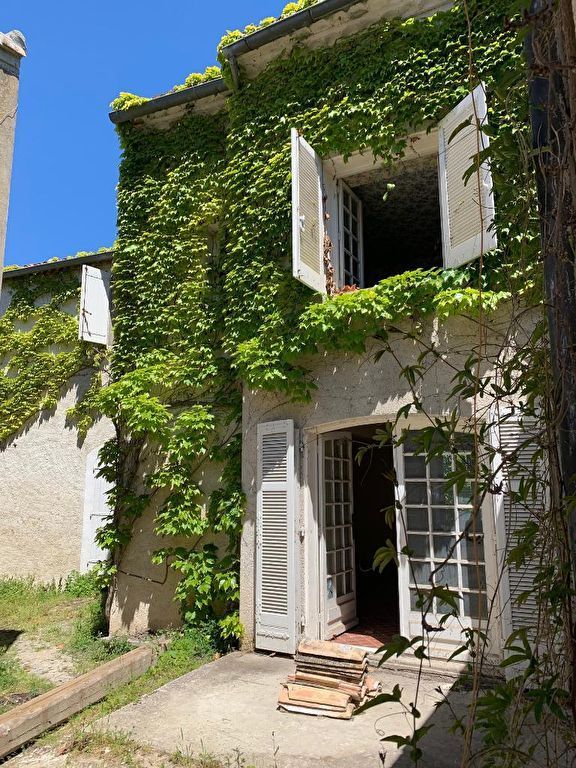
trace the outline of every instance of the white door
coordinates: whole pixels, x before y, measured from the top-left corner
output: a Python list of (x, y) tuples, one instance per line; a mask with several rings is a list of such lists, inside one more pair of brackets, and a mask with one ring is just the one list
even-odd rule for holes
[(324, 615), (324, 637), (328, 639), (347, 630), (357, 623), (355, 560), (353, 529), (353, 488), (352, 471), (353, 467), (352, 442), (350, 433), (339, 432), (322, 436), (320, 450), (320, 505), (322, 518), (320, 547), (321, 553), (321, 563), (324, 567), (324, 577), (321, 581), (321, 603)]
[[(447, 586), (456, 598), (459, 608), (459, 616), (448, 619), (442, 632), (432, 635), (432, 639), (441, 642), (462, 642), (462, 629), (467, 626), (486, 626), (488, 611), (484, 535), (486, 521), (481, 518), (472, 521), (472, 480), (468, 481), (460, 491), (453, 487), (447, 487), (444, 478), (455, 469), (452, 453), (447, 453), (426, 463), (425, 456), (418, 453), (418, 443), (415, 432), (410, 432), (407, 441), (396, 448), (395, 462), (399, 485), (399, 500), (401, 504), (397, 521), (399, 551), (406, 545), (410, 549), (411, 559), (401, 554), (399, 574), (401, 634), (410, 637), (422, 634), (422, 611), (417, 601), (430, 587), (430, 572), (446, 561), (445, 565), (435, 576), (435, 586)], [(434, 598), (426, 620), (429, 625), (438, 626), (442, 615), (452, 610)], [(459, 454), (469, 458), (472, 467), (473, 446), (471, 437), (462, 435)]]
[(103, 478), (98, 476), (99, 464), (99, 447), (88, 454), (86, 465), (85, 484), (84, 514), (81, 553), (80, 572), (86, 572), (97, 563), (107, 559), (108, 551), (101, 548), (96, 541), (96, 532), (105, 524), (112, 513), (108, 503), (108, 492), (112, 486)]

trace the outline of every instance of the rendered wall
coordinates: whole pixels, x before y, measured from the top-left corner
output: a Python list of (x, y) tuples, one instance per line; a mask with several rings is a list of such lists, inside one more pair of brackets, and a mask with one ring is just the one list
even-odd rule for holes
[(44, 413), (27, 425), (0, 453), (0, 576), (33, 576), (45, 582), (62, 580), (73, 570), (79, 570), (83, 520), (86, 459), (92, 450), (101, 446), (113, 433), (111, 424), (105, 419), (100, 420), (89, 432), (84, 441), (80, 441), (76, 429), (66, 423), (66, 414), (89, 383), (87, 377), (74, 380), (59, 402), (54, 412)]
[[(255, 583), (256, 454), (258, 423), (292, 418), (300, 432), (300, 440), (305, 442), (313, 436), (315, 430), (328, 431), (364, 422), (379, 423), (393, 420), (401, 407), (413, 401), (407, 382), (400, 378), (398, 364), (385, 355), (376, 363), (373, 356), (377, 347), (373, 346), (362, 356), (346, 354), (325, 354), (303, 361), (317, 387), (310, 403), (298, 404), (288, 402), (286, 397), (259, 391), (245, 391), (243, 406), (243, 486), (248, 501), (241, 542), (240, 616), (244, 629), (244, 647), (249, 648), (254, 645)], [(446, 414), (455, 403), (448, 400), (448, 393), (453, 387), (452, 376), (478, 344), (478, 327), (475, 322), (462, 318), (454, 318), (438, 329), (432, 322), (422, 333), (422, 338), (435, 343), (445, 356), (445, 362), (433, 366), (417, 389), (427, 414)], [(487, 346), (493, 350), (502, 348), (505, 338), (508, 350), (521, 343), (532, 324), (527, 317), (521, 339), (506, 335), (510, 330), (509, 315), (503, 310), (491, 320)], [(396, 354), (403, 365), (415, 364), (422, 348), (404, 340), (396, 344)], [(304, 547), (300, 547), (300, 595), (306, 592), (307, 575)], [(296, 528), (306, 527), (304, 508), (306, 488), (301, 486), (299, 496), (299, 521)], [(465, 419), (472, 411), (472, 402), (463, 404), (461, 415)], [(306, 605), (296, 607), (297, 617), (306, 613)], [(303, 463), (307, 460), (301, 458), (298, 476), (303, 477)]]

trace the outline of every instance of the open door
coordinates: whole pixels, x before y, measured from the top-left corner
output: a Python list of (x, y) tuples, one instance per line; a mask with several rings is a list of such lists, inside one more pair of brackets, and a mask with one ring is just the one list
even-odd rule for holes
[(352, 439), (350, 433), (338, 432), (322, 436), (320, 450), (320, 505), (322, 517), (321, 561), (324, 565), (324, 577), (321, 581), (322, 599), (324, 610), (324, 638), (329, 639), (358, 624), (357, 611), (355, 561), (353, 530), (353, 520)]

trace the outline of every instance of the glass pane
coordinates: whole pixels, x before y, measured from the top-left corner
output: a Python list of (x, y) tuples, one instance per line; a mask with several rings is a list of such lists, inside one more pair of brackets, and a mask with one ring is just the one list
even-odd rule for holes
[(453, 594), (456, 599), (456, 604), (457, 608), (455, 612), (454, 606), (438, 598), (435, 599), (437, 613), (447, 615), (457, 613), (455, 614), (460, 614), (462, 610), (462, 603), (460, 594), (454, 591)]
[(324, 448), (325, 452), (325, 456), (329, 457), (333, 456), (333, 441), (329, 440), (325, 441), (325, 446)]
[(331, 460), (329, 459), (325, 459), (325, 480), (329, 480), (333, 479), (333, 465)]
[(352, 505), (348, 503), (349, 504), (344, 504), (344, 523), (347, 524), (351, 524), (352, 520)]
[(472, 536), (468, 536), (461, 540), (460, 546), (462, 559), (474, 562), (483, 562), (485, 558), (484, 551), (484, 545), (483, 538), (479, 536), (474, 537)]
[(430, 576), (430, 564), (427, 562), (419, 562), (412, 560), (410, 564), (409, 572), (410, 576), (410, 582), (418, 584), (427, 584)]
[(345, 582), (346, 594), (350, 594), (353, 590), (353, 586), (352, 571), (350, 571), (346, 573), (345, 578)]
[(351, 229), (352, 233), (356, 238), (358, 235), (358, 222), (356, 218), (352, 219), (352, 224)]
[(346, 594), (345, 585), (345, 578), (344, 574), (339, 574), (337, 577), (337, 597), (341, 597)]
[(447, 506), (452, 506), (454, 503), (454, 496), (452, 487), (448, 487), (444, 482), (431, 482), (431, 501), (432, 505)]
[(407, 508), (407, 528), (411, 531), (429, 531), (428, 512), (426, 508)]
[(326, 548), (329, 553), (335, 549), (335, 533), (333, 529), (329, 529), (326, 533)]
[[(456, 536), (433, 536), (434, 556), (440, 559), (444, 559), (448, 557), (450, 552), (456, 541)], [(456, 558), (457, 554), (457, 549), (455, 549), (450, 557)]]
[(345, 545), (347, 546), (351, 546), (352, 544), (352, 529), (350, 526), (346, 526), (344, 530), (345, 538)]
[(350, 209), (353, 216), (357, 216), (358, 207), (356, 199), (350, 196)]
[(343, 516), (343, 509), (341, 504), (336, 504), (335, 507), (335, 525), (342, 525), (344, 521)]
[(345, 555), (344, 551), (340, 550), (336, 552), (336, 571), (340, 573), (345, 570)]
[(471, 481), (467, 481), (462, 488), (463, 489), (458, 490), (458, 504), (473, 504), (473, 484)]
[(350, 465), (349, 461), (345, 461), (342, 468), (343, 472), (342, 471), (342, 476), (345, 480), (349, 480), (350, 478)]
[(339, 461), (335, 461), (334, 464), (334, 478), (338, 480), (342, 479), (342, 463)]
[[(346, 229), (350, 229), (350, 215), (348, 210), (346, 210), (346, 207), (344, 207), (344, 213), (343, 217), (344, 221), (344, 226)], [(345, 199), (344, 204), (344, 206), (348, 205), (347, 204)]]
[(410, 589), (410, 604), (411, 610), (420, 612), (422, 609), (421, 605), (425, 609), (429, 607), (429, 599), (427, 596), (427, 590), (420, 590), (420, 592), (414, 589)]
[(329, 600), (335, 597), (335, 593), (334, 591), (335, 587), (334, 582), (332, 576), (328, 576), (327, 581), (327, 597)]
[(464, 611), (465, 615), (478, 619), (482, 618), (486, 619), (488, 614), (486, 594), (464, 593), (463, 597), (464, 599)]
[(335, 571), (336, 571), (335, 564), (335, 553), (331, 553), (327, 555), (327, 569), (328, 575), (334, 575)]
[(440, 457), (433, 457), (429, 464), (430, 478), (442, 478), (446, 477), (448, 473), (452, 471), (452, 459), (451, 454), (444, 454)]
[(350, 485), (349, 483), (345, 483), (343, 487), (343, 499), (346, 503), (350, 501)]
[(406, 484), (406, 500), (407, 504), (420, 504), (424, 505), (427, 504), (427, 488), (426, 483), (408, 482)]
[(432, 514), (433, 530), (439, 532), (455, 530), (455, 517), (453, 509), (433, 509)]
[[(481, 514), (476, 514), (475, 519), (473, 523), (470, 522), (472, 516), (472, 508), (463, 508), (458, 510), (460, 532), (466, 531), (471, 534), (478, 533), (482, 533), (482, 518)], [(470, 523), (470, 527), (468, 529), (467, 526)]]
[[(458, 587), (458, 567), (454, 564), (445, 564), (441, 569), (437, 571), (434, 578), (437, 585), (453, 587)], [(435, 567), (438, 568), (442, 563), (435, 563)]]
[(346, 549), (345, 552), (345, 564), (346, 570), (351, 570), (353, 566), (352, 562), (353, 558), (353, 556), (352, 549)]
[(330, 503), (333, 502), (334, 498), (334, 494), (333, 483), (331, 482), (326, 482), (325, 485), (325, 499), (326, 503)]
[(344, 454), (344, 441), (340, 439), (336, 441), (335, 442), (335, 454), (336, 456), (341, 458)]
[(405, 478), (417, 478), (426, 479), (426, 465), (424, 457), (416, 456), (406, 456), (404, 460)]
[(407, 539), (407, 543), (412, 557), (425, 558), (430, 556), (429, 547), (429, 537), (415, 534), (408, 534)]
[(338, 482), (334, 482), (334, 499), (337, 503), (342, 501), (342, 484)]
[(462, 565), (462, 586), (471, 589), (486, 589), (486, 584), (485, 569), (483, 565)]
[(335, 522), (334, 506), (330, 504), (331, 505), (326, 505), (326, 526), (329, 527), (334, 526)]

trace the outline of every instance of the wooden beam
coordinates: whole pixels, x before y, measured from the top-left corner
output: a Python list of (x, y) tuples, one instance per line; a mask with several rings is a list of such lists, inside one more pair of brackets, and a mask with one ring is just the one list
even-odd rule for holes
[(0, 716), (0, 758), (4, 757), (47, 730), (61, 723), (84, 708), (104, 698), (109, 691), (117, 686), (143, 674), (151, 666), (153, 659), (152, 648), (143, 646), (102, 665), (97, 668), (16, 707)]

